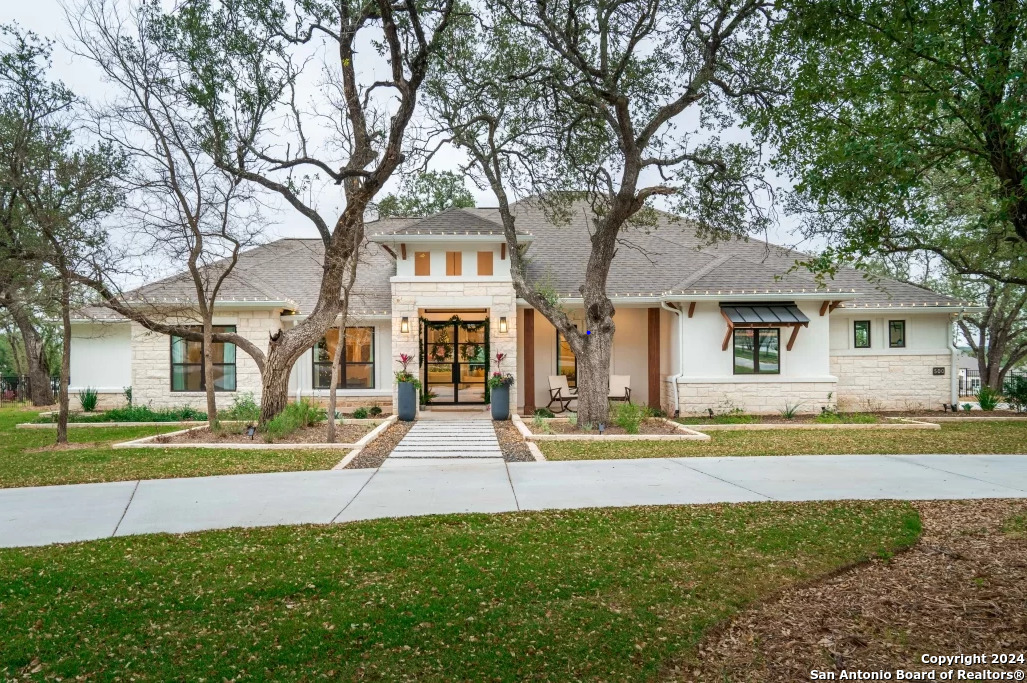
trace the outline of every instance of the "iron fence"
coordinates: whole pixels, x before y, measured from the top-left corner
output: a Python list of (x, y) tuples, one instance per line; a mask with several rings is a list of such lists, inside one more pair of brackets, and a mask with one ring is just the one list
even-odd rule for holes
[[(961, 368), (959, 371), (959, 396), (974, 396), (981, 390), (981, 381), (980, 370)], [(1027, 370), (1012, 370), (1005, 375), (1007, 380), (1015, 376), (1027, 376)]]
[[(31, 378), (26, 375), (2, 375), (0, 379), (0, 406), (10, 403), (30, 401), (31, 396)], [(60, 376), (50, 377), (50, 391), (52, 396), (56, 396), (60, 386)]]

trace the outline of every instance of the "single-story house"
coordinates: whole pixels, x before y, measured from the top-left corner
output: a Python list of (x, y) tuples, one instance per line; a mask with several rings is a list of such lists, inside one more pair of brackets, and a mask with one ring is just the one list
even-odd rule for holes
[[(654, 226), (626, 228), (609, 277), (608, 292), (617, 309), (611, 374), (629, 376), (632, 400), (682, 415), (735, 409), (774, 414), (793, 404), (810, 413), (829, 405), (851, 410), (933, 408), (956, 400), (957, 361), (953, 322), (967, 304), (919, 287), (845, 268), (823, 284), (794, 266), (801, 253), (755, 240), (731, 240), (708, 245), (699, 240), (689, 222), (661, 213)], [(368, 243), (352, 294), (339, 396), (342, 407), (395, 404), (394, 376), (400, 353), (412, 354), (432, 405), (486, 403), (486, 377), (495, 370), (495, 353), (506, 353), (501, 370), (515, 374), (517, 405), (525, 414), (550, 403), (549, 377), (565, 375), (573, 387), (576, 360), (553, 326), (514, 293), (507, 249), (496, 208), (451, 209), (427, 218), (386, 219), (368, 223)], [(97, 388), (105, 402), (120, 402), (124, 387), (132, 386), (136, 404), (204, 406), (201, 344), (156, 334), (109, 312), (77, 318), (73, 326), (71, 389)], [(298, 324), (316, 303), (323, 246), (319, 239), (282, 239), (243, 253), (217, 304), (215, 323), (243, 334), (262, 347), (273, 331)], [(572, 318), (584, 322), (580, 290), (590, 245), (588, 212), (582, 206), (565, 221), (552, 222), (536, 204), (526, 200), (514, 205), (521, 242), (527, 246), (529, 276), (556, 294)], [(327, 398), (332, 354), (339, 336), (334, 329), (294, 365), (289, 386), (294, 397)], [(215, 348), (217, 385), (221, 406), (243, 392), (260, 393), (258, 369), (249, 357), (229, 344)], [(141, 287), (132, 296), (169, 316), (190, 320), (192, 281), (186, 274)]]

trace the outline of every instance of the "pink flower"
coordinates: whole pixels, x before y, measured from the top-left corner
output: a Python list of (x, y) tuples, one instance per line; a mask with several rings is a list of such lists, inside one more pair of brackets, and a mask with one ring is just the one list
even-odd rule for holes
[(413, 359), (413, 355), (403, 353), (399, 355), (399, 361), (403, 367), (403, 371), (406, 372), (409, 364)]

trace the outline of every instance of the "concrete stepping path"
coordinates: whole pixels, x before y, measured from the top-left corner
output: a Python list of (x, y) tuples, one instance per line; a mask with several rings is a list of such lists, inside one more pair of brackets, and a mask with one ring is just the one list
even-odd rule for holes
[(365, 519), (455, 513), (756, 501), (1027, 498), (1027, 455), (842, 455), (682, 458), (522, 463), (507, 463), (499, 456), (435, 456), (390, 457), (379, 469), (273, 473), (22, 488), (0, 489), (0, 547), (40, 545), (155, 532), (175, 533), (232, 527), (341, 522)]
[(427, 422), (417, 422), (408, 432), (394, 449), (389, 457), (398, 459), (453, 458), (503, 458), (492, 422), (459, 420), (445, 421), (439, 420)]

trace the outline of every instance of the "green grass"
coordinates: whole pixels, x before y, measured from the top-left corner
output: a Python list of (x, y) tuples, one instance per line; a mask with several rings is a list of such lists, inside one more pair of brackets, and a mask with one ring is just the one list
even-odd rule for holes
[(0, 678), (75, 678), (114, 680), (272, 680), (491, 681), (648, 680), (688, 654), (705, 632), (746, 605), (773, 592), (876, 555), (886, 556), (913, 543), (920, 532), (919, 517), (907, 503), (783, 503), (614, 509), (457, 516), (377, 521), (327, 527), (291, 527), (135, 537), (44, 548), (0, 551)]
[(749, 424), (760, 423), (761, 419), (758, 415), (738, 414), (729, 413), (727, 414), (716, 415), (713, 417), (695, 417), (677, 418), (676, 421), (682, 424), (689, 425), (714, 424)]
[(15, 429), (16, 423), (35, 420), (38, 413), (14, 408), (5, 408), (0, 411), (0, 488), (62, 484), (280, 471), (327, 469), (337, 463), (342, 456), (338, 451), (258, 451), (218, 449), (111, 449), (110, 444), (181, 429), (177, 426), (145, 427), (90, 427), (69, 429), (69, 442), (87, 446), (65, 450), (52, 450), (45, 448), (55, 443), (55, 429)]
[(747, 455), (838, 454), (954, 453), (982, 454), (1027, 452), (1027, 422), (944, 423), (940, 430), (848, 430), (844, 429), (815, 431), (790, 430), (772, 431), (710, 431), (711, 441), (648, 441), (626, 442), (565, 441), (542, 441), (537, 444), (549, 460), (566, 460)]

